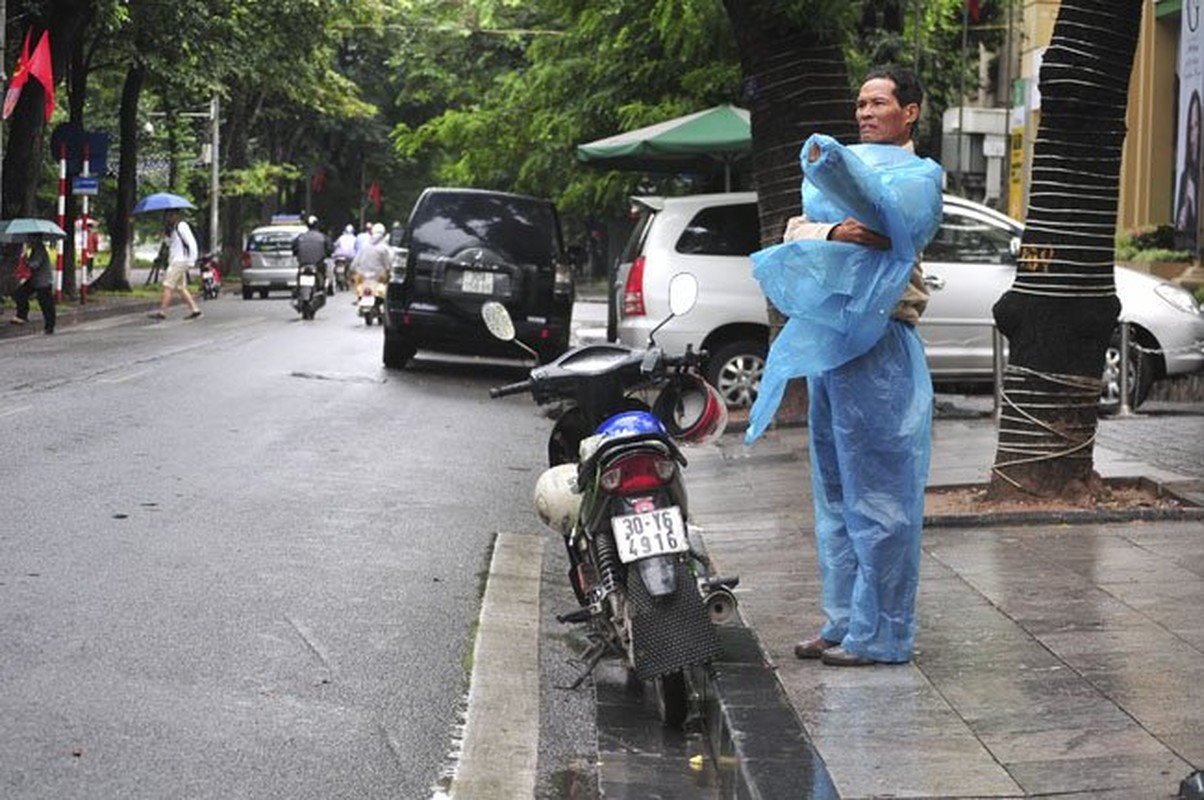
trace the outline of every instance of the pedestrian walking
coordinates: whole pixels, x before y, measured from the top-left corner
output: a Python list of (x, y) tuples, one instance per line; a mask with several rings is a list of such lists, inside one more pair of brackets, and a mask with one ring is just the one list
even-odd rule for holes
[[(920, 112), (923, 91), (913, 72), (888, 66), (870, 71), (860, 88), (855, 111), (862, 143), (839, 152), (821, 169), (819, 160), (842, 147), (826, 137), (812, 137), (805, 153), (804, 215), (788, 221), (784, 241), (801, 243), (795, 252), (826, 252), (828, 272), (815, 285), (824, 287), (849, 279), (850, 308), (869, 305), (861, 324), (834, 348), (849, 351), (793, 373), (808, 376), (809, 431), (816, 537), (825, 623), (817, 634), (798, 643), (793, 652), (799, 659), (818, 659), (835, 667), (907, 662), (913, 654), (924, 496), (931, 450), (932, 386), (916, 324), (928, 301), (917, 254), (935, 233), (941, 214), (940, 167), (915, 155), (911, 132)], [(860, 214), (879, 213), (878, 230), (849, 214), (840, 182), (829, 182), (832, 175), (854, 176), (860, 166), (867, 167), (867, 180), (883, 185), (895, 179), (899, 197), (889, 214), (864, 202)], [(798, 362), (808, 360), (808, 345), (790, 337), (805, 335), (809, 321), (803, 319), (801, 327), (784, 328), (770, 353), (765, 374), (775, 372), (775, 350)], [(881, 227), (890, 219), (897, 247)], [(834, 249), (828, 242), (858, 245)]]
[(12, 295), (16, 305), (16, 315), (10, 320), (10, 324), (25, 325), (28, 321), (30, 306), (30, 298), (36, 295), (42, 314), (45, 334), (53, 334), (55, 330), (56, 312), (53, 288), (53, 276), (50, 258), (42, 235), (33, 234), (19, 257), (16, 276), (21, 282)]
[(173, 291), (178, 292), (191, 310), (185, 319), (195, 319), (202, 316), (202, 312), (187, 287), (187, 273), (199, 253), (198, 245), (189, 225), (182, 217), (179, 209), (167, 209), (164, 214), (165, 224), (165, 236), (168, 252), (168, 265), (162, 281), (162, 290), (159, 310), (148, 315), (153, 319), (163, 320), (167, 318)]

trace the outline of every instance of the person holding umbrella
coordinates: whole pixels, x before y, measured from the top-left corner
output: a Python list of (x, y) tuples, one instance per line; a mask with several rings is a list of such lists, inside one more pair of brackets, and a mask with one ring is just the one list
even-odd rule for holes
[[(23, 249), (18, 266), (18, 273), (28, 270), (28, 276), (12, 294), (16, 307), (16, 316), (10, 320), (10, 324), (24, 325), (28, 322), (31, 296), (36, 296), (42, 313), (45, 334), (54, 334), (56, 318), (51, 261), (41, 233), (28, 234), (28, 243)], [(23, 261), (26, 270), (20, 268)]]
[(165, 229), (169, 251), (168, 266), (162, 282), (162, 292), (159, 310), (148, 315), (153, 319), (162, 320), (167, 318), (173, 291), (178, 291), (191, 310), (186, 319), (196, 319), (202, 316), (202, 312), (187, 287), (187, 272), (199, 253), (197, 243), (188, 223), (181, 218), (180, 208), (169, 208), (164, 211)]

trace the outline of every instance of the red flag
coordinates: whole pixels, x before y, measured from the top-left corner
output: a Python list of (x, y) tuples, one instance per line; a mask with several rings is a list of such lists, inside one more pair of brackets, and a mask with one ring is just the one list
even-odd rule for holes
[(311, 191), (314, 193), (321, 193), (325, 190), (327, 173), (325, 165), (320, 165), (315, 171), (311, 178)]
[(368, 190), (368, 198), (374, 205), (377, 213), (379, 214), (382, 206), (382, 195), (380, 187), (377, 181), (375, 179), (371, 184)]
[(965, 0), (971, 21), (976, 23), (979, 21), (980, 7), (979, 0)]
[(2, 118), (7, 119), (11, 114), (19, 98), (21, 91), (29, 76), (29, 48), (31, 31), (27, 30), (21, 54), (15, 67), (13, 75), (4, 99)]
[(49, 32), (45, 31), (34, 51), (29, 61), (29, 74), (43, 85), (45, 95), (44, 106), (45, 120), (50, 121), (55, 105), (55, 87), (53, 73)]

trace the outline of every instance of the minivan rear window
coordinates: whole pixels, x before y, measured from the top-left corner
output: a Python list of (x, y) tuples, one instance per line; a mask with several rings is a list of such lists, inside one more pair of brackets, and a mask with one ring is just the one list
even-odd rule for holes
[(645, 240), (651, 227), (651, 223), (659, 211), (644, 205), (638, 205), (638, 216), (628, 238), (620, 259), (620, 263), (632, 263), (642, 252)]
[(675, 246), (676, 251), (683, 254), (725, 256), (746, 256), (760, 248), (757, 208), (755, 203), (714, 206), (699, 211), (682, 232)]
[(556, 263), (561, 244), (557, 239), (558, 223), (552, 205), (517, 197), (459, 192), (434, 193), (417, 205), (411, 227), (410, 249), (417, 254), (432, 253), (451, 257), (468, 248), (483, 247), (493, 250), (514, 263), (532, 264), (549, 269)]

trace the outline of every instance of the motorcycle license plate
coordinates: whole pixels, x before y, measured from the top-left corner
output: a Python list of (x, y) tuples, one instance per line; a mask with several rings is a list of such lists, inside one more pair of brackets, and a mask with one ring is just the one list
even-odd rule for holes
[(365, 295), (360, 298), (358, 304), (360, 307), (369, 308), (375, 305), (375, 297), (372, 295)]
[(611, 522), (621, 560), (625, 563), (654, 556), (687, 551), (688, 540), (680, 510), (676, 505), (648, 512), (612, 517)]
[(316, 285), (316, 276), (312, 274), (301, 274), (298, 279), (299, 285), (305, 287), (311, 287)]
[(484, 272), (467, 270), (462, 273), (461, 285), (461, 289), (464, 293), (483, 294), (492, 294), (494, 289), (494, 274), (490, 272)]

